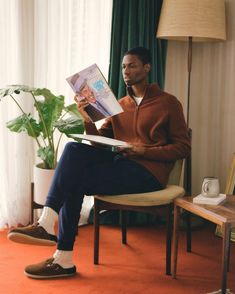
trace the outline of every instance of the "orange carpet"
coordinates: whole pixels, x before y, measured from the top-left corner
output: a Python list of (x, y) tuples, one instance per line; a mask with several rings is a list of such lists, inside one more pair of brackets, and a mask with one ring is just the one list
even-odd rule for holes
[[(54, 247), (45, 247), (17, 244), (10, 241), (6, 238), (6, 231), (0, 231), (0, 293), (7, 294), (38, 294), (97, 293), (127, 294), (138, 293), (162, 293), (176, 293), (206, 293), (220, 289), (221, 255), (221, 239), (214, 235), (214, 227), (209, 226), (193, 232), (193, 253), (185, 253), (185, 232), (180, 233), (178, 265), (178, 275), (176, 280), (165, 274), (165, 227), (161, 225), (154, 227), (131, 227), (128, 231), (128, 245), (121, 245), (121, 235), (118, 227), (102, 226), (101, 231), (100, 265), (93, 265), (93, 227), (89, 225), (81, 228), (75, 244), (74, 257), (79, 273), (74, 277), (65, 279), (43, 280), (32, 280), (23, 275), (24, 266), (44, 259), (51, 256), (54, 251)], [(228, 288), (235, 290), (235, 266), (233, 262), (235, 255), (234, 243), (231, 247), (231, 266), (228, 275)]]

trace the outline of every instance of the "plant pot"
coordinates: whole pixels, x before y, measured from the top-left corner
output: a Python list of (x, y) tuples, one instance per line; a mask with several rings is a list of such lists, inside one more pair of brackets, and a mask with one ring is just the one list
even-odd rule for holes
[[(38, 219), (40, 217), (41, 211), (42, 206), (45, 204), (46, 199), (54, 174), (55, 170), (44, 169), (40, 167), (43, 164), (37, 164), (34, 168), (34, 187), (32, 203), (32, 209), (31, 220), (32, 224), (35, 220), (34, 218), (34, 214), (33, 210), (37, 208), (37, 213), (35, 213), (35, 215)], [(88, 219), (90, 212), (91, 208), (93, 207), (94, 201), (93, 197), (87, 196), (85, 196), (83, 202), (80, 218), (79, 223), (79, 225), (84, 225), (88, 223)]]
[(34, 166), (34, 202), (36, 202), (38, 204), (44, 205), (52, 180), (52, 179), (54, 175), (54, 169), (44, 169), (40, 167), (42, 165), (40, 164), (36, 164), (38, 165)]

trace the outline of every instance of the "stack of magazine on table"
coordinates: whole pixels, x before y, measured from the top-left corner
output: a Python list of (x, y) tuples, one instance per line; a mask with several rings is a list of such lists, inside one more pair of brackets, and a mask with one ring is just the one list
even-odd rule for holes
[(217, 205), (219, 204), (226, 199), (226, 195), (224, 194), (219, 194), (218, 196), (214, 197), (207, 197), (201, 194), (197, 195), (197, 196), (193, 198), (193, 203), (200, 204)]

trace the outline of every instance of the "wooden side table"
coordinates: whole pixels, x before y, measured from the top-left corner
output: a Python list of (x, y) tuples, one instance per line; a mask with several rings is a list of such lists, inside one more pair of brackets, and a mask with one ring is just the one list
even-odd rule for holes
[(225, 200), (221, 204), (217, 205), (211, 205), (197, 204), (193, 203), (193, 197), (186, 197), (175, 199), (174, 204), (174, 218), (173, 241), (173, 272), (172, 274), (173, 278), (176, 278), (177, 263), (178, 248), (178, 244), (179, 228), (178, 228), (180, 213), (181, 208), (189, 212), (199, 216), (222, 227), (222, 265), (221, 288), (221, 293), (224, 294), (226, 293), (227, 283), (227, 274), (229, 258), (230, 238), (231, 229), (235, 227), (235, 196), (227, 196)]

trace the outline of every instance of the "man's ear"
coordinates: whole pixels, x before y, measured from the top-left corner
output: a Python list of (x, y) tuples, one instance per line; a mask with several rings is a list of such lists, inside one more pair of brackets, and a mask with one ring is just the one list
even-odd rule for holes
[(151, 69), (151, 65), (148, 63), (144, 65), (144, 69), (147, 74)]

